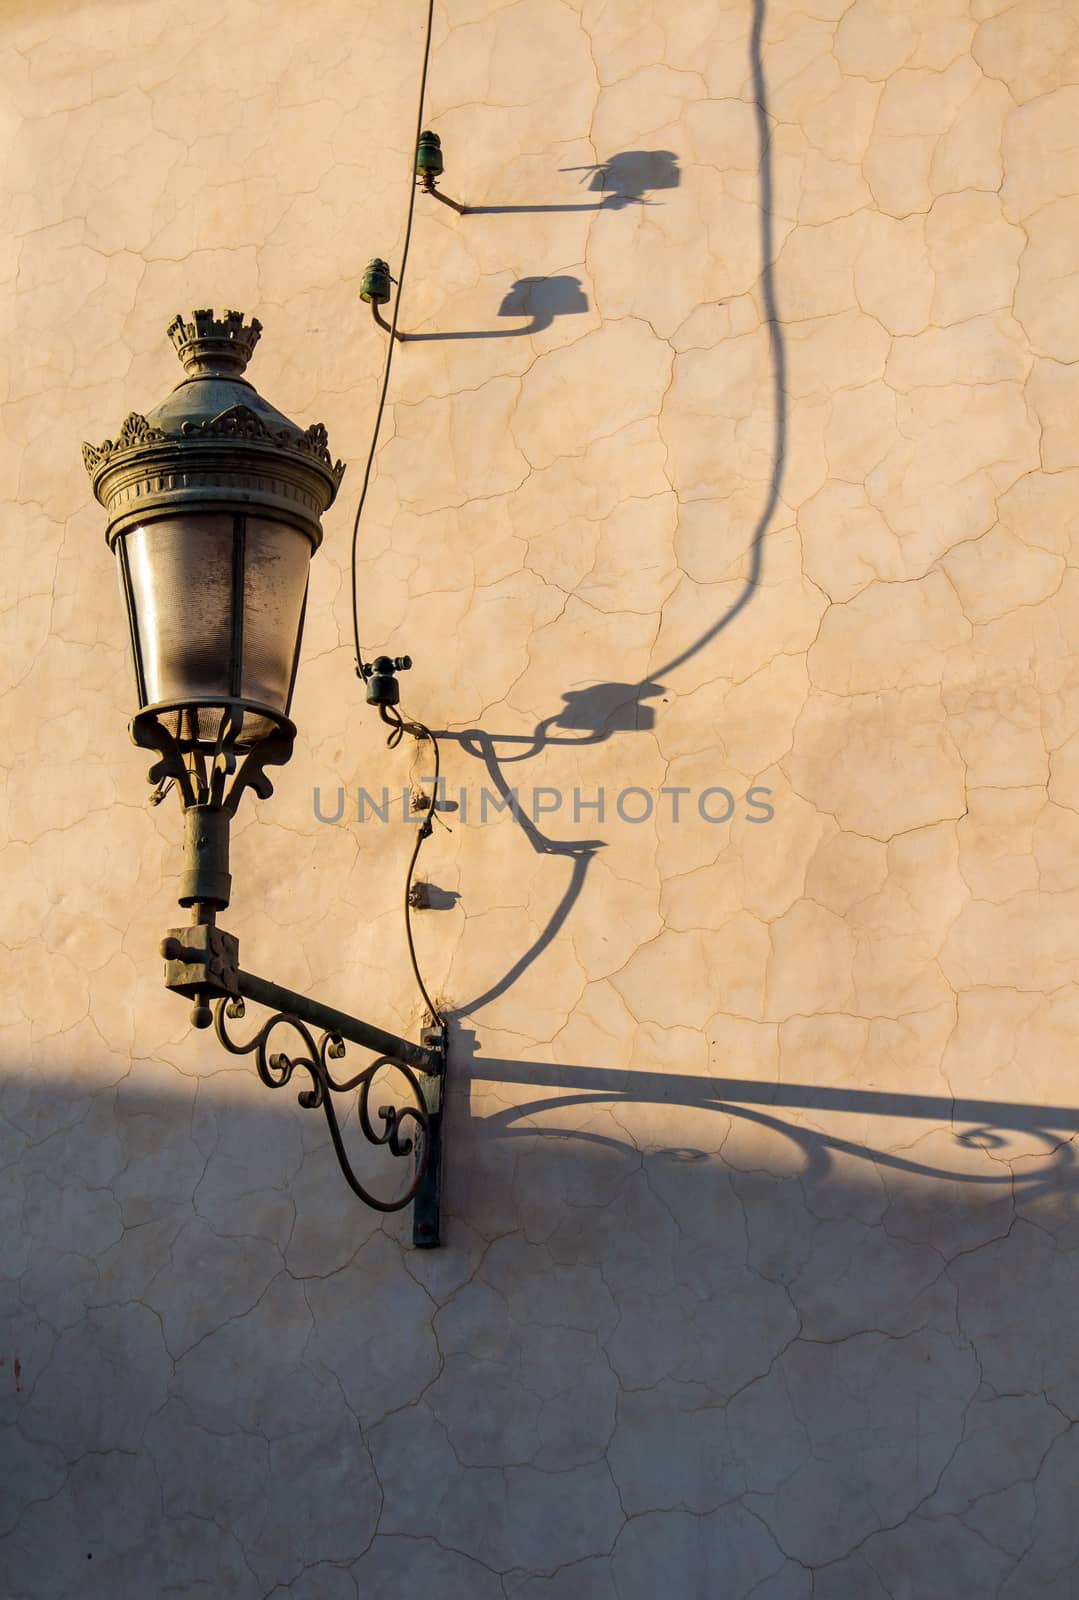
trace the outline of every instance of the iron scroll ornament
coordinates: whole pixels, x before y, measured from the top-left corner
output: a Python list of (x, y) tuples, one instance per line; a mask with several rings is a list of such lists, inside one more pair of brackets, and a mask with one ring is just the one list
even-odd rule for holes
[[(246, 1015), (242, 997), (218, 999), (215, 1007), (214, 1028), (219, 1042), (233, 1055), (254, 1054), (259, 1079), (270, 1088), (286, 1088), (298, 1067), (308, 1071), (313, 1086), (298, 1093), (298, 1103), (305, 1109), (323, 1109), (340, 1168), (351, 1189), (366, 1205), (385, 1214), (400, 1210), (413, 1201), (425, 1181), (432, 1145), (430, 1117), (421, 1085), (410, 1067), (399, 1058), (383, 1055), (353, 1077), (341, 1083), (335, 1079), (327, 1062), (343, 1058), (347, 1049), (341, 1035), (326, 1031), (317, 1040), (301, 1018), (283, 1011), (270, 1016), (247, 1043), (232, 1039), (225, 1022)], [(394, 1157), (406, 1157), (414, 1148), (413, 1137), (402, 1137), (403, 1124), (415, 1121), (419, 1145), (412, 1182), (403, 1194), (389, 1202), (374, 1196), (361, 1184), (348, 1158), (332, 1097), (334, 1093), (348, 1093), (358, 1088), (357, 1118), (364, 1137), (371, 1145), (387, 1147)], [(381, 1069), (390, 1065), (404, 1077), (418, 1105), (398, 1107), (383, 1105), (376, 1112), (384, 1127), (379, 1134), (371, 1120), (369, 1103), (372, 1086)], [(281, 1025), (298, 1033), (308, 1054), (292, 1056), (279, 1052), (267, 1053), (271, 1034)]]

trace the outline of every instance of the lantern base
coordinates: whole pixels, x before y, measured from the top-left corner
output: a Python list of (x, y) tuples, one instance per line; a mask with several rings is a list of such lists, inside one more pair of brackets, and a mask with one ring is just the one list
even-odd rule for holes
[[(199, 807), (216, 807), (234, 815), (244, 789), (249, 787), (262, 799), (272, 794), (272, 783), (264, 768), (286, 763), (291, 755), (296, 729), (279, 711), (248, 702), (223, 698), (190, 703), (161, 703), (145, 707), (131, 720), (130, 733), (134, 744), (160, 754), (148, 772), (148, 781), (158, 786), (157, 800), (171, 784), (177, 785), (184, 811)], [(199, 736), (200, 720), (208, 712), (213, 715), (217, 729), (214, 744), (209, 745)], [(253, 721), (257, 732), (249, 731)]]

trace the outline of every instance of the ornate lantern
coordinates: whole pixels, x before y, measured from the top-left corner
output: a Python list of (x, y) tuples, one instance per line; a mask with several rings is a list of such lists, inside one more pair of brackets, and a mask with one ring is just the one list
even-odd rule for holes
[(129, 624), (138, 708), (130, 729), (135, 742), (161, 752), (160, 776), (180, 783), (188, 824), (188, 863), (179, 903), (225, 907), (229, 898), (227, 825), (244, 783), (226, 797), (214, 774), (228, 775), (238, 753), (248, 753), (247, 782), (269, 790), (261, 767), (289, 759), (295, 730), (288, 717), (301, 639), (310, 559), (322, 540), (321, 516), (335, 497), (345, 468), (330, 458), (323, 424), (301, 429), (262, 398), (243, 375), (262, 328), (233, 310), (218, 319), (205, 309), (186, 322), (178, 315), (168, 328), (186, 375), (169, 396), (146, 415), (129, 414), (116, 440), (82, 448), (95, 495), (108, 512), (106, 539), (114, 554)]
[[(230, 903), (229, 824), (246, 786), (265, 798), (273, 791), (264, 768), (288, 761), (296, 732), (289, 714), (302, 633), (310, 559), (322, 540), (321, 516), (334, 500), (345, 468), (329, 455), (323, 424), (302, 429), (261, 398), (244, 374), (262, 327), (236, 311), (199, 311), (168, 326), (186, 375), (166, 399), (147, 414), (129, 414), (116, 440), (82, 448), (95, 495), (108, 512), (106, 539), (114, 554), (129, 625), (138, 708), (130, 724), (133, 741), (159, 754), (149, 774), (159, 797), (171, 783), (179, 790), (185, 818), (185, 863), (179, 898), (192, 912), (192, 925), (168, 930), (162, 944), (166, 987), (193, 1000), (192, 1021), (200, 1028), (214, 1022), (220, 1043), (235, 1054), (254, 1053), (259, 1076), (268, 1087), (282, 1088), (301, 1067), (313, 1084), (299, 1096), (301, 1106), (323, 1109), (342, 1172), (356, 1195), (379, 1210), (394, 1211), (415, 1201), (413, 1236), (418, 1245), (437, 1245), (444, 1034), (433, 1018), (419, 1045), (240, 969), (238, 941), (216, 925), (216, 914)], [(358, 1090), (357, 1122), (365, 1139), (399, 1157), (415, 1152), (415, 1174), (404, 1194), (385, 1201), (366, 1189), (347, 1157), (332, 1094)], [(374, 1082), (385, 1065), (403, 1074), (415, 1105), (379, 1107), (379, 1129), (368, 1105)], [(231, 1038), (226, 1019), (243, 1016), (245, 998), (275, 1012), (246, 1045)], [(379, 1055), (374, 1064), (341, 1083), (330, 1065), (344, 1055), (346, 1038)], [(395, 672), (407, 663), (380, 657), (367, 696), (383, 707), (395, 701)], [(291, 1056), (269, 1048), (281, 1028), (298, 1035), (305, 1053)]]

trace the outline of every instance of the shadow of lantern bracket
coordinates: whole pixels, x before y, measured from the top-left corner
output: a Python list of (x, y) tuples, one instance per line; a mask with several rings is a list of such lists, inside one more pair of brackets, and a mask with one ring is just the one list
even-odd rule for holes
[[(168, 329), (186, 374), (166, 399), (147, 414), (130, 413), (116, 439), (82, 447), (94, 494), (107, 511), (106, 540), (116, 559), (130, 636), (138, 709), (129, 727), (134, 743), (157, 754), (149, 772), (154, 804), (175, 787), (183, 810), (185, 839), (178, 903), (191, 911), (191, 925), (169, 930), (162, 945), (166, 987), (191, 999), (195, 1026), (214, 1026), (219, 1043), (232, 1054), (252, 1054), (262, 1083), (281, 1089), (300, 1068), (311, 1081), (298, 1095), (301, 1107), (322, 1110), (342, 1172), (357, 1197), (381, 1212), (413, 1205), (413, 1242), (423, 1247), (438, 1244), (444, 1035), (428, 1027), (419, 1045), (240, 969), (237, 941), (215, 923), (230, 901), (229, 827), (246, 789), (265, 799), (273, 792), (267, 768), (288, 762), (297, 732), (289, 717), (304, 622), (310, 561), (322, 541), (321, 516), (335, 498), (345, 467), (330, 456), (325, 426), (302, 428), (265, 401), (243, 375), (262, 328), (235, 310), (174, 318)], [(406, 1192), (388, 1200), (368, 1190), (349, 1159), (333, 1098), (353, 1094), (362, 1138), (399, 1158), (415, 1156)], [(408, 1103), (372, 1107), (371, 1098), (389, 1070), (405, 1080)], [(236, 1040), (228, 1025), (243, 1016), (246, 1001), (272, 1012), (247, 1041)], [(341, 1076), (347, 1041), (375, 1053), (375, 1061), (349, 1076)]]

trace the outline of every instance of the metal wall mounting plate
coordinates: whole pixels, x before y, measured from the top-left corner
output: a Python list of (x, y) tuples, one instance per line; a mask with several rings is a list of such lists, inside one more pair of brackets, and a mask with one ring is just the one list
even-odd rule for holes
[(429, 1145), (425, 1170), (413, 1203), (413, 1246), (420, 1248), (431, 1248), (441, 1244), (441, 1227), (440, 1210), (442, 1155), (442, 1125), (447, 1058), (446, 1049), (446, 1030), (428, 1016), (428, 1021), (421, 1031), (420, 1043), (441, 1057), (441, 1074), (418, 1074), (428, 1113), (428, 1130), (425, 1136)]

